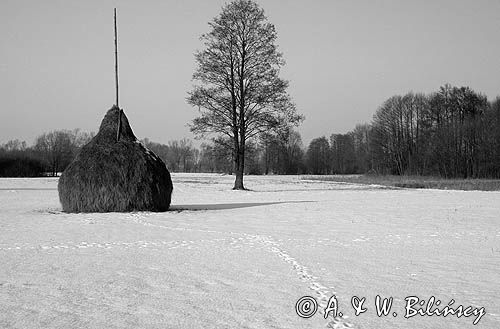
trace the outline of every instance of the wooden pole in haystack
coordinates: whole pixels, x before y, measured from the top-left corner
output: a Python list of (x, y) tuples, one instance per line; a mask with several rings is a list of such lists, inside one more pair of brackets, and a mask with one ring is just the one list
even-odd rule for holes
[(119, 141), (119, 139), (121, 131), (121, 111), (119, 107), (119, 94), (118, 73), (118, 51), (117, 30), (117, 23), (116, 12), (116, 8), (114, 8), (114, 31), (115, 59), (115, 75), (116, 97), (116, 106), (119, 110), (117, 127), (117, 135), (116, 140)]

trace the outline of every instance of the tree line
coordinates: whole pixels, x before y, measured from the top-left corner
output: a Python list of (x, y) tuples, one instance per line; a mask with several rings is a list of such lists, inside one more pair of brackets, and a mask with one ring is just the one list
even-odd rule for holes
[[(83, 146), (89, 142), (94, 135), (93, 132), (85, 132), (78, 129), (72, 130), (57, 130), (41, 134), (35, 140), (33, 145), (29, 145), (24, 141), (17, 140), (12, 140), (0, 145), (0, 177), (27, 177), (56, 176), (63, 171), (71, 162)], [(186, 138), (179, 141), (172, 141), (165, 145), (163, 144), (151, 142), (147, 138), (142, 141), (145, 146), (153, 150), (164, 160), (170, 170), (191, 172), (199, 170), (198, 157), (199, 159), (199, 150), (193, 147), (192, 142)]]
[[(28, 145), (25, 141), (12, 140), (0, 145), (0, 177), (27, 177), (56, 176), (68, 166), (84, 145), (90, 141), (94, 134), (77, 129), (73, 130), (58, 130), (44, 133), (37, 137), (32, 145)], [(168, 169), (173, 172), (198, 172), (234, 174), (234, 155), (231, 140), (227, 138), (216, 138), (202, 143), (199, 147), (195, 147), (190, 139), (172, 140), (165, 144), (154, 142), (145, 137), (141, 142), (148, 148), (157, 154), (165, 163)], [(268, 134), (262, 137), (260, 141), (247, 142), (245, 158), (246, 165), (245, 174), (295, 174), (304, 172), (302, 141), (299, 133), (290, 129), (277, 135)]]
[(372, 173), (402, 175), (431, 175), (445, 177), (475, 178), (480, 177), (500, 178), (500, 97), (490, 103), (485, 96), (467, 87), (457, 87), (446, 84), (437, 91), (429, 94), (409, 93), (390, 97), (378, 108), (371, 123), (356, 126), (354, 130), (344, 134), (332, 134), (329, 141), (324, 137), (314, 139), (309, 146), (307, 156), (309, 171), (315, 174), (333, 174)]
[(49, 176), (55, 176), (66, 168), (79, 150), (84, 145), (93, 137), (93, 133), (82, 132), (78, 129), (73, 130), (60, 130), (44, 133), (36, 138), (34, 144), (29, 147), (25, 141), (11, 140), (4, 144), (0, 144), (0, 177), (26, 177)]

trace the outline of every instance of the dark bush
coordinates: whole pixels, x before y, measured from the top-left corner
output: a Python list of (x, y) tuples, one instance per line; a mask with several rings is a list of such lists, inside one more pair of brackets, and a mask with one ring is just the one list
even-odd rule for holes
[(23, 156), (0, 156), (0, 177), (38, 177), (43, 176), (44, 170), (44, 165), (40, 160)]

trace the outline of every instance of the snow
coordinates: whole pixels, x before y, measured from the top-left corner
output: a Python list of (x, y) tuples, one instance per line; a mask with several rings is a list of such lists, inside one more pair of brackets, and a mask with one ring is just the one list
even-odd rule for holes
[[(233, 176), (212, 174), (173, 174), (174, 190), (172, 211), (165, 213), (62, 214), (57, 193), (57, 178), (25, 179), (0, 179), (0, 328), (322, 328), (472, 328), (475, 317), (435, 316), (404, 318), (405, 298), (413, 295), (426, 300), (435, 295), (445, 306), (453, 298), (456, 305), (485, 307), (486, 315), (479, 321), (478, 328), (500, 328), (500, 192), (393, 189), (373, 186), (302, 180), (297, 176), (247, 176), (245, 182), (250, 191), (232, 191)], [(315, 297), (319, 304), (318, 313), (309, 319), (300, 318), (295, 311), (296, 300), (307, 295)], [(377, 317), (374, 305), (376, 295), (395, 298), (393, 308), (399, 315)], [(334, 293), (344, 317), (323, 319), (322, 311)], [(353, 296), (366, 297), (367, 313), (356, 316), (350, 302)]]

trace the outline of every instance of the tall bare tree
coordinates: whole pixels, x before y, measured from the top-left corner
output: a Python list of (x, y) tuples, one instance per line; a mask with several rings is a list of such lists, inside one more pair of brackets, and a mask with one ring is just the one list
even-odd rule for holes
[(211, 31), (201, 36), (205, 49), (194, 54), (198, 66), (192, 78), (199, 83), (189, 94), (188, 103), (199, 108), (201, 115), (192, 121), (191, 129), (195, 134), (202, 135), (213, 133), (231, 138), (235, 173), (236, 175), (234, 189), (244, 189), (243, 178), (245, 166), (245, 150), (246, 142), (263, 132), (275, 129), (284, 125), (296, 125), (304, 118), (299, 115), (287, 92), (288, 82), (279, 77), (280, 67), (285, 63), (275, 44), (277, 36), (274, 25), (268, 22), (263, 10), (255, 2), (248, 0), (236, 0), (223, 7), (221, 13), (209, 23)]

